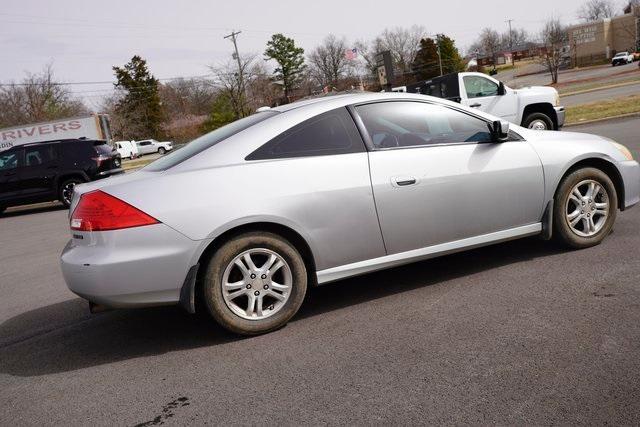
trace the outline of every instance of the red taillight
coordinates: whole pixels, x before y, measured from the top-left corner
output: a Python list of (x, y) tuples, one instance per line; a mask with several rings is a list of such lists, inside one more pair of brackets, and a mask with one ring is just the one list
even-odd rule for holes
[(71, 217), (71, 229), (82, 231), (105, 231), (149, 225), (159, 223), (159, 221), (136, 208), (117, 198), (98, 190), (83, 194)]

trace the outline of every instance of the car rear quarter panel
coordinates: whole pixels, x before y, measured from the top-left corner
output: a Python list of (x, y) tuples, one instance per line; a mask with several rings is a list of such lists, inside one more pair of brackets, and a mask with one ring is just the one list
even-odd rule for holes
[(363, 153), (249, 162), (222, 167), (207, 168), (168, 174), (160, 172), (151, 179), (132, 180), (123, 185), (107, 186), (103, 190), (134, 205), (193, 240), (210, 240), (237, 226), (259, 222), (271, 222), (286, 226), (297, 232), (309, 243), (318, 270), (385, 255), (370, 182), (367, 153)]

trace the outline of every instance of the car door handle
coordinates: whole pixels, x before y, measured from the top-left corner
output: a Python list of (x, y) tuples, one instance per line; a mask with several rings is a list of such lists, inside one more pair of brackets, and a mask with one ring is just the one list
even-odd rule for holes
[(393, 177), (392, 180), (393, 184), (395, 184), (395, 186), (408, 186), (416, 184), (417, 182), (416, 178), (408, 176), (403, 176), (401, 177)]
[(471, 104), (470, 107), (475, 108), (481, 107), (483, 105), (479, 103), (473, 103), (475, 104)]

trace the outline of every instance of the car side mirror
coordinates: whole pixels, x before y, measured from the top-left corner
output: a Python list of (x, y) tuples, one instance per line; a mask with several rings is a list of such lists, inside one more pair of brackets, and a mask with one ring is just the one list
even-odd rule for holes
[(502, 120), (496, 120), (488, 124), (491, 136), (491, 142), (504, 142), (508, 138), (509, 128), (509, 122)]
[(503, 82), (500, 82), (499, 84), (498, 91), (498, 95), (501, 96), (506, 94), (506, 91), (505, 86)]

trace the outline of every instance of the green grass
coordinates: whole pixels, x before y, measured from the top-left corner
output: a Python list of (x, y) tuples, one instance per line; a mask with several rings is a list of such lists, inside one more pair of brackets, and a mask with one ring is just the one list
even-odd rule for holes
[(601, 101), (569, 107), (566, 108), (566, 124), (575, 124), (585, 121), (606, 118), (626, 114), (640, 112), (640, 95), (632, 95), (627, 97), (617, 98), (613, 100)]

